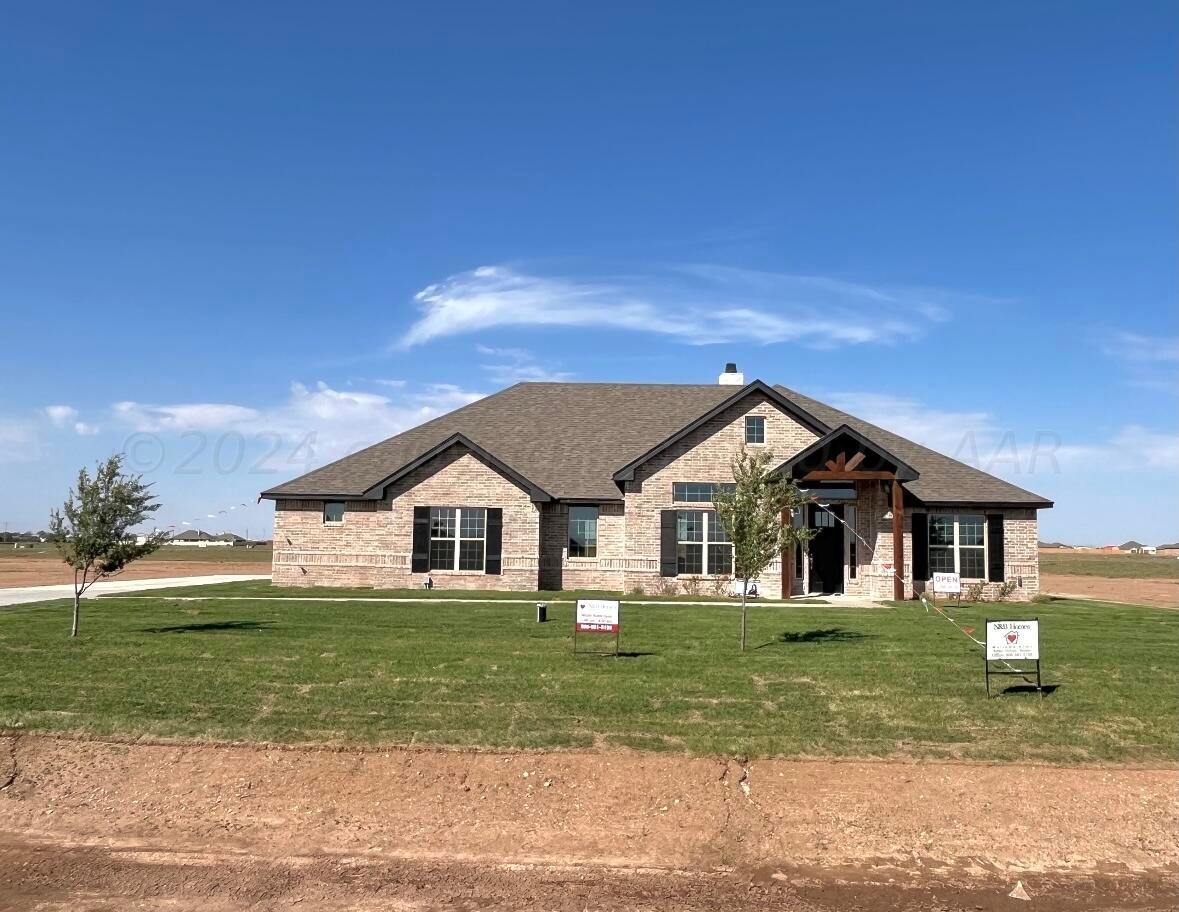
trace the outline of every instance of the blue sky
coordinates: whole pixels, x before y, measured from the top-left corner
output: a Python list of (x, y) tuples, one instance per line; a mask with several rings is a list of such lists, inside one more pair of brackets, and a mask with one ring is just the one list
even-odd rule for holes
[(0, 65), (0, 307), (4, 312), (6, 381), (0, 388), (0, 523), (40, 528), (78, 467), (122, 448), (158, 487), (163, 524), (189, 521), (254, 533), (269, 527), (269, 506), (253, 506), (258, 490), (518, 379), (712, 382), (723, 364), (816, 395), (1058, 500), (1042, 517), (1042, 537), (1081, 542), (1179, 539), (1178, 314), (1176, 307), (1176, 11), (1172, 3), (1141, 2), (733, 4), (26, 4), (7, 7)]

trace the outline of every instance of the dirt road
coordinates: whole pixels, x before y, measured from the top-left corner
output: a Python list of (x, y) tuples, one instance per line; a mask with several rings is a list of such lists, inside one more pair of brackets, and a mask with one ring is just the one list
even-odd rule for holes
[[(117, 575), (117, 579), (147, 579), (186, 576), (210, 576), (215, 575), (269, 573), (271, 568), (270, 561), (223, 561), (167, 560), (160, 559), (133, 563)], [(41, 558), (6, 557), (0, 561), (0, 589), (66, 583), (73, 582), (73, 572), (61, 561)]]
[(728, 761), (633, 753), (507, 753), (412, 750), (271, 749), (245, 746), (122, 744), (25, 735), (0, 739), (0, 883), (0, 909), (199, 909), (203, 912), (250, 908), (375, 909), (896, 909), (1005, 909), (1028, 906), (1006, 895), (1021, 879), (1038, 909), (1171, 908), (1179, 876), (1176, 771), (886, 762)]

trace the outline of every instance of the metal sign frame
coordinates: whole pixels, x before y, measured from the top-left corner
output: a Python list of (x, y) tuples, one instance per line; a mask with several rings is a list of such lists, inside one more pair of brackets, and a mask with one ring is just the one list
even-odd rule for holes
[[(609, 633), (610, 631), (595, 632), (591, 631), (579, 631), (580, 626), (577, 620), (578, 605), (582, 600), (578, 599), (575, 603), (573, 640), (573, 655), (593, 655), (618, 656), (622, 623), (622, 604), (619, 599), (617, 603), (617, 623), (613, 632), (613, 651), (587, 650), (578, 648), (578, 640), (579, 632), (583, 635), (588, 634), (599, 636), (603, 633)], [(616, 600), (602, 600), (606, 601), (616, 601)]]
[[(987, 657), (987, 648), (985, 640), (988, 634), (988, 627), (991, 622), (1035, 622), (1037, 626), (1037, 656), (1040, 656), (1038, 617), (1028, 618), (984, 618), (984, 642), (983, 651), (986, 689), (988, 698), (992, 697), (990, 678), (994, 676), (1013, 675), (1022, 677), (1030, 683), (1029, 676), (1035, 674), (1035, 686), (1042, 702), (1044, 693), (1041, 676), (1041, 661), (1039, 657), (1034, 660), (1027, 659), (1021, 660), (992, 660)], [(1031, 662), (1034, 661), (1034, 669), (1016, 669), (1012, 662)], [(1006, 665), (1006, 669), (992, 669), (992, 664), (999, 664)]]

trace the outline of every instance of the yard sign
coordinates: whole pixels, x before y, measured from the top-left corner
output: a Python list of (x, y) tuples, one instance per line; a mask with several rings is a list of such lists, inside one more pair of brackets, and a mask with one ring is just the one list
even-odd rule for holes
[[(1040, 669), (1038, 618), (1024, 619), (986, 620), (985, 655), (985, 671), (988, 697), (990, 694), (990, 675), (1015, 675), (1026, 676), (1035, 675), (1037, 692), (1043, 697)], [(1034, 668), (1017, 668), (1012, 662), (1034, 663)], [(992, 669), (992, 662), (1001, 663), (1001, 669)]]
[(592, 599), (578, 599), (576, 603), (574, 635), (574, 653), (578, 652), (577, 643), (578, 634), (614, 634), (614, 655), (618, 653), (620, 633), (620, 603), (616, 600)]
[(961, 594), (961, 579), (959, 573), (947, 573), (935, 572), (933, 575), (933, 591), (937, 594)]

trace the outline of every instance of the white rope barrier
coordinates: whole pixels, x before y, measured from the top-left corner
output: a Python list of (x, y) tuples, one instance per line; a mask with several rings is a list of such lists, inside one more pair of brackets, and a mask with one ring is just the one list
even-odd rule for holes
[[(960, 624), (935, 602), (928, 599), (923, 592), (917, 592), (914, 586), (914, 592), (923, 605), (928, 615), (931, 610), (948, 621), (969, 640), (985, 652), (985, 642), (975, 637), (964, 626)], [(828, 505), (820, 502), (816, 497), (812, 496), (807, 500), (826, 512), (851, 533), (858, 540), (863, 543), (869, 554), (874, 557), (875, 549), (849, 524), (840, 516), (830, 509)], [(896, 569), (898, 562), (903, 569), (903, 554), (899, 562), (894, 554), (892, 574), (904, 587), (905, 583), (903, 575)], [(1021, 671), (1006, 661), (997, 660), (1011, 671), (1019, 672)], [(1025, 677), (1024, 680), (1031, 680)]]

